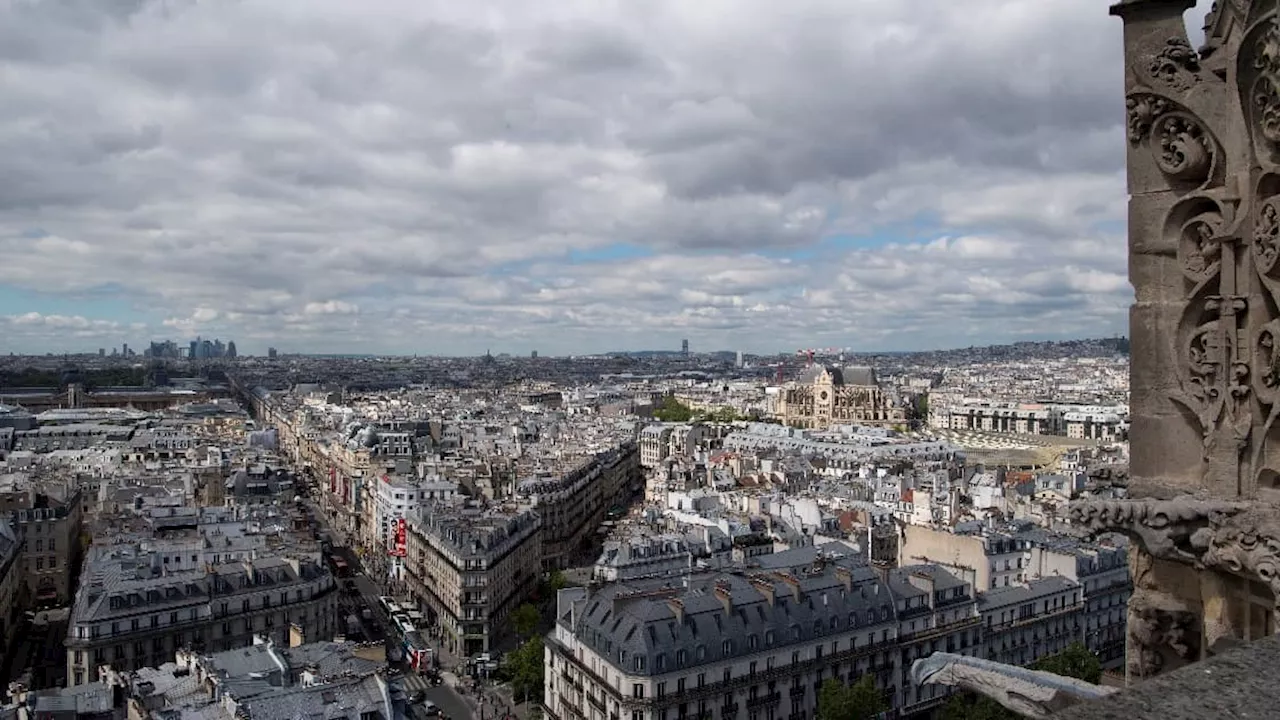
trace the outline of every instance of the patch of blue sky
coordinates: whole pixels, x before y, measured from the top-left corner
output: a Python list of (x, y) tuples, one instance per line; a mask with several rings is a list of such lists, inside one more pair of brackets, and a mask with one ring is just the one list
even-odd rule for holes
[(1094, 223), (1091, 227), (1092, 230), (1101, 234), (1115, 234), (1122, 235), (1127, 232), (1127, 222), (1123, 220), (1107, 220)]
[(790, 257), (812, 256), (834, 252), (841, 253), (855, 250), (880, 249), (891, 245), (920, 244), (931, 242), (941, 237), (953, 234), (942, 227), (937, 217), (932, 214), (920, 214), (907, 221), (903, 222), (881, 225), (862, 233), (833, 233), (825, 236), (813, 247), (797, 252), (789, 253)]
[(568, 262), (572, 264), (582, 264), (596, 262), (614, 262), (620, 260), (645, 258), (650, 257), (654, 254), (651, 249), (630, 243), (616, 243), (604, 247), (582, 250), (570, 250), (568, 254)]
[(146, 312), (143, 304), (126, 296), (126, 292), (118, 286), (109, 284), (96, 287), (91, 290), (64, 294), (34, 291), (0, 284), (0, 315), (20, 315), (34, 312), (47, 315), (82, 316), (89, 319), (113, 321), (125, 323), (144, 322), (152, 318), (150, 313)]

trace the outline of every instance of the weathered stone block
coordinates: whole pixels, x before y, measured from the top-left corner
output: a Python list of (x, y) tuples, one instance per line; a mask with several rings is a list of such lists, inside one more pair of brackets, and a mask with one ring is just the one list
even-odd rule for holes
[(1149, 482), (1179, 488), (1184, 492), (1193, 492), (1201, 489), (1203, 468), (1202, 440), (1198, 432), (1188, 424), (1185, 418), (1177, 415), (1132, 415), (1131, 420), (1131, 440), (1130, 455), (1132, 483)]

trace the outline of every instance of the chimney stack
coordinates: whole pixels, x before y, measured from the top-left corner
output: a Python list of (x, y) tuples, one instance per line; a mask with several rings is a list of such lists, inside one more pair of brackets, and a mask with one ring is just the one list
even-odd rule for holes
[(852, 592), (852, 574), (849, 569), (841, 566), (837, 566), (834, 572), (835, 577), (841, 582), (847, 594)]
[(732, 614), (732, 607), (731, 586), (726, 582), (717, 582), (714, 591), (715, 596), (719, 599), (723, 607), (725, 615)]
[(776, 601), (776, 590), (772, 581), (766, 576), (756, 575), (749, 578), (752, 585), (763, 595), (770, 606), (774, 606)]
[(683, 602), (678, 598), (672, 598), (667, 601), (668, 606), (672, 609), (675, 616), (677, 624), (683, 624), (684, 616), (685, 615)]

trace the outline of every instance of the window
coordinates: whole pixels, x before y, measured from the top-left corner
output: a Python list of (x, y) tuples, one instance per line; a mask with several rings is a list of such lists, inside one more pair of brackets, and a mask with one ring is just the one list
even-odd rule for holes
[(635, 683), (633, 686), (633, 692), (632, 697), (637, 698), (645, 698), (644, 686), (643, 684)]

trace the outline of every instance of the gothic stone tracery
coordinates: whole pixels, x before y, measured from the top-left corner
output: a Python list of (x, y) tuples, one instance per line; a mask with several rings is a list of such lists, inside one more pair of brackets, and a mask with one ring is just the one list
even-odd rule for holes
[(1217, 641), (1240, 629), (1240, 614), (1222, 590), (1239, 580), (1270, 594), (1271, 614), (1280, 591), (1280, 323), (1280, 35), (1276, 0), (1218, 0), (1205, 19), (1205, 45), (1197, 50), (1189, 44), (1182, 16), (1195, 0), (1122, 0), (1111, 9), (1124, 22), (1128, 185), (1130, 194), (1130, 271), (1137, 297), (1131, 311), (1131, 496), (1174, 499), (1079, 506), (1075, 518), (1095, 531), (1121, 530), (1137, 540), (1132, 563), (1136, 586), (1130, 608), (1130, 671), (1141, 677), (1199, 657)]

